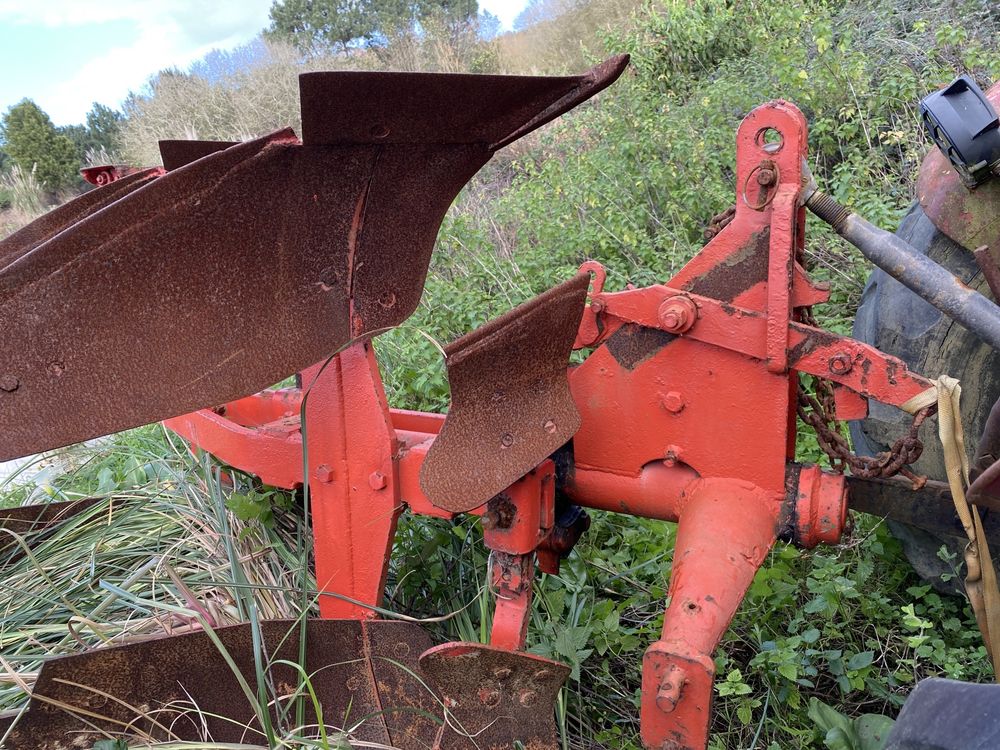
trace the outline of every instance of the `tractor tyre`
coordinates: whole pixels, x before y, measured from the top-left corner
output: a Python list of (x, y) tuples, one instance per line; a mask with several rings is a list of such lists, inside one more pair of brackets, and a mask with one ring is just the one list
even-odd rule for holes
[[(876, 269), (868, 279), (854, 323), (853, 336), (903, 360), (912, 371), (933, 379), (944, 373), (962, 381), (961, 407), (967, 451), (973, 452), (992, 407), (1000, 395), (1000, 353), (957, 324), (880, 269)], [(905, 555), (919, 575), (941, 592), (961, 592), (959, 572), (966, 538), (957, 536), (938, 536), (916, 527), (889, 521), (890, 530), (901, 541)], [(918, 202), (913, 205), (895, 233), (989, 299), (993, 297), (971, 252), (941, 233), (926, 215)], [(870, 456), (883, 450), (906, 432), (913, 418), (897, 408), (871, 401), (868, 418), (849, 425), (856, 453)], [(913, 468), (917, 473), (946, 482), (942, 449), (937, 436), (937, 418), (925, 422), (920, 434), (925, 449)], [(1000, 551), (1000, 538), (990, 538), (991, 549)]]

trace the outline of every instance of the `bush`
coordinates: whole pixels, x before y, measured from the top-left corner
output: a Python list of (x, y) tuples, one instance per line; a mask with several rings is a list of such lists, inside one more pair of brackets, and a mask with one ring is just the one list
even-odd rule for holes
[(59, 134), (46, 113), (28, 98), (8, 109), (0, 123), (0, 133), (4, 141), (4, 150), (22, 171), (32, 173), (37, 181), (48, 190), (54, 191), (78, 183), (80, 164), (73, 141), (65, 135)]

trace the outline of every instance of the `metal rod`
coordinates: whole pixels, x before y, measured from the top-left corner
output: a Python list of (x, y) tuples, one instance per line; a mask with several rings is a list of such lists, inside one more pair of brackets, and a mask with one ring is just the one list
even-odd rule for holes
[(1000, 351), (1000, 307), (970, 288), (950, 272), (922, 254), (898, 236), (877, 227), (846, 208), (830, 196), (815, 188), (815, 183), (810, 180), (803, 194), (803, 202), (814, 213), (829, 224), (842, 236), (858, 248), (870, 261), (949, 317), (960, 323), (985, 342)]

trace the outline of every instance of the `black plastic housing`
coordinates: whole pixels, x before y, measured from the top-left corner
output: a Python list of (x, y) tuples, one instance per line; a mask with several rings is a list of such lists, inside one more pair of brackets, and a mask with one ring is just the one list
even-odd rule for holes
[(962, 75), (946, 87), (925, 97), (920, 104), (921, 117), (931, 138), (951, 162), (966, 185), (973, 188), (989, 180), (1000, 166), (1000, 118), (975, 81), (967, 75)]

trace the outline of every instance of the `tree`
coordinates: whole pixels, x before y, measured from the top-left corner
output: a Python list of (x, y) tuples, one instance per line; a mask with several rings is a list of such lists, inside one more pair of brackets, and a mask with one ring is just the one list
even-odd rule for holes
[(58, 132), (48, 115), (30, 99), (25, 99), (9, 108), (0, 121), (0, 134), (4, 142), (4, 149), (14, 163), (26, 171), (34, 171), (35, 178), (49, 190), (56, 190), (73, 184), (79, 180), (78, 172), (80, 164), (74, 143), (70, 138)]
[(86, 124), (89, 140), (88, 150), (111, 152), (115, 151), (124, 116), (120, 111), (94, 101), (91, 109), (86, 116)]
[(90, 137), (87, 129), (84, 125), (76, 124), (77, 125), (60, 126), (55, 129), (58, 133), (68, 138), (74, 145), (77, 161), (84, 163), (87, 151), (90, 146)]
[(431, 15), (442, 15), (454, 21), (466, 21), (475, 16), (478, 8), (477, 0), (275, 0), (270, 11), (271, 26), (266, 33), (270, 37), (290, 42), (305, 53), (312, 54), (330, 51), (344, 52), (356, 45), (368, 46), (379, 43), (394, 31), (412, 27)]
[(92, 157), (102, 161), (115, 151), (115, 142), (119, 134), (123, 115), (110, 107), (94, 102), (91, 109), (86, 116), (86, 125), (79, 124), (56, 127), (56, 131), (61, 135), (66, 136), (74, 144), (78, 163), (87, 163)]

